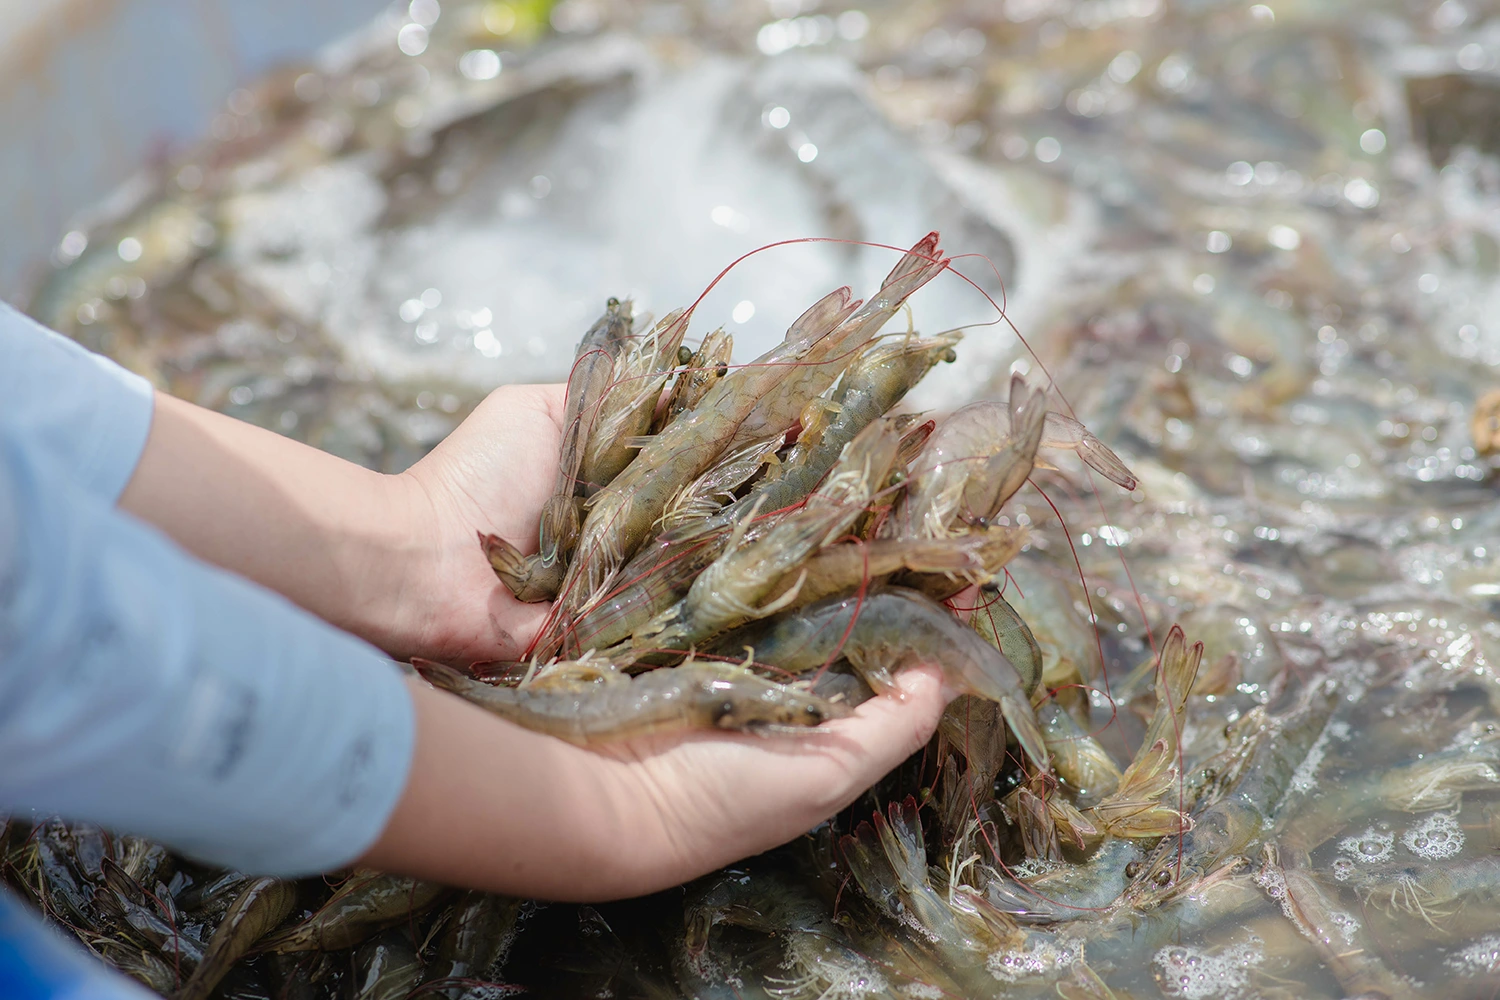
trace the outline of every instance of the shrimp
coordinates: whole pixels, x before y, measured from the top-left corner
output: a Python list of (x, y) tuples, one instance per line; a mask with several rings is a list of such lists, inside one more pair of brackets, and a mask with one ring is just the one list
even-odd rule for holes
[(684, 412), (696, 406), (714, 385), (728, 374), (734, 338), (720, 327), (705, 336), (698, 350), (694, 352), (679, 347), (679, 357), (686, 367), (678, 373), (661, 415), (658, 431)]
[(690, 954), (699, 955), (707, 948), (712, 930), (719, 924), (730, 925), (777, 937), (783, 942), (788, 977), (779, 981), (777, 993), (789, 996), (864, 997), (894, 999), (901, 995), (893, 990), (877, 967), (854, 947), (828, 907), (803, 882), (777, 870), (726, 869), (690, 887), (684, 909), (686, 946)]
[(749, 517), (737, 524), (727, 552), (697, 576), (683, 601), (664, 615), (658, 626), (637, 634), (635, 643), (682, 650), (725, 630), (774, 613), (789, 605), (797, 597), (797, 585), (764, 605), (759, 602), (815, 551), (842, 535), (862, 513), (876, 483), (883, 480), (894, 459), (900, 437), (891, 421), (881, 420), (870, 425), (845, 447), (843, 456), (818, 493), (799, 510), (788, 513), (755, 542), (741, 546), (740, 540), (754, 519)]
[(1276, 849), (1268, 844), (1260, 882), (1280, 889), (1284, 912), (1313, 945), (1348, 997), (1381, 997), (1398, 1000), (1420, 996), (1420, 992), (1413, 983), (1391, 971), (1380, 957), (1380, 947), (1357, 916), (1339, 909), (1305, 864), (1305, 857), (1289, 852), (1289, 857), (1297, 857), (1304, 864), (1280, 866)]
[(1180, 735), (1185, 721), (1186, 702), (1201, 663), (1204, 647), (1200, 641), (1189, 648), (1181, 628), (1174, 624), (1162, 646), (1155, 675), (1157, 705), (1137, 754), (1120, 778), (1116, 790), (1095, 806), (1093, 812), (1108, 831), (1120, 837), (1163, 837), (1185, 830), (1186, 820), (1174, 805), (1178, 791)]
[(1019, 375), (1012, 377), (1009, 403), (979, 402), (959, 409), (939, 426), (916, 461), (906, 495), (885, 530), (888, 536), (942, 537), (954, 531), (954, 524), (986, 524), (1029, 477), (1041, 437), (1045, 414), (1045, 393), (1031, 390)]
[(298, 896), (295, 882), (274, 878), (256, 878), (247, 885), (231, 905), (206, 946), (203, 960), (176, 996), (174, 1000), (205, 1000), (237, 961), (251, 950), (256, 943), (290, 914)]
[(678, 666), (648, 671), (624, 682), (581, 691), (533, 690), (496, 687), (466, 677), (442, 665), (422, 663), (418, 671), (430, 682), (516, 724), (583, 746), (665, 731), (696, 729), (765, 731), (774, 727), (809, 727), (850, 713), (846, 707), (760, 677), (735, 665), (690, 660)]
[(970, 906), (956, 907), (932, 885), (925, 843), (914, 797), (890, 804), (886, 813), (876, 811), (870, 821), (860, 823), (853, 834), (843, 836), (839, 842), (842, 859), (864, 894), (888, 917), (921, 933), (949, 963), (957, 967), (981, 964), (990, 953), (1016, 945), (1019, 936), (1015, 923), (985, 903), (982, 910)]
[[(469, 890), (454, 904), (453, 911), (438, 940), (437, 952), (424, 977), (426, 982), (481, 977), (503, 957), (514, 937), (521, 901), (509, 897)], [(465, 991), (456, 985), (445, 992), (455, 999)]]
[(1329, 678), (1310, 681), (1296, 705), (1253, 737), (1253, 750), (1222, 796), (1193, 817), (1193, 826), (1179, 841), (1169, 837), (1158, 846), (1149, 864), (1122, 896), (1122, 900), (1143, 909), (1153, 907), (1198, 876), (1211, 872), (1233, 856), (1242, 854), (1266, 834), (1294, 773), (1321, 734), (1333, 712), (1336, 684)]
[(421, 981), (423, 976), (423, 966), (417, 950), (406, 931), (399, 929), (390, 929), (361, 945), (353, 956), (354, 975), (352, 1000), (404, 1000)]
[(590, 420), (578, 477), (578, 490), (586, 498), (606, 486), (630, 464), (653, 420), (663, 388), (677, 362), (679, 350), (692, 315), (691, 310), (673, 310), (646, 335), (616, 354), (609, 384), (596, 404), (596, 413), (586, 418)]
[[(823, 415), (806, 427), (789, 454), (742, 498), (701, 521), (671, 527), (643, 549), (618, 574), (623, 583), (583, 608), (553, 644), (571, 650), (609, 647), (632, 635), (672, 604), (685, 591), (695, 575), (718, 556), (728, 542), (733, 525), (748, 517), (757, 504), (765, 511), (781, 510), (804, 500), (833, 467), (849, 442), (902, 398), (937, 362), (950, 359), (957, 335), (930, 338), (902, 337), (882, 340), (863, 351), (848, 368), (831, 398), (813, 411)], [(910, 457), (901, 451), (922, 440), (919, 434), (905, 433), (894, 464), (903, 468)]]
[(1056, 773), (1076, 791), (1081, 801), (1095, 800), (1114, 792), (1121, 781), (1121, 770), (1099, 741), (1084, 731), (1070, 713), (1053, 699), (1038, 707), (1038, 715)]
[(594, 323), (579, 342), (567, 389), (559, 463), (552, 496), (544, 503), (539, 522), (539, 550), (532, 556), (523, 556), (518, 549), (497, 536), (481, 534), (481, 543), (496, 573), (519, 600), (530, 602), (549, 600), (556, 596), (581, 526), (580, 500), (577, 495), (584, 458), (589, 449), (597, 409), (608, 391), (617, 356), (623, 352), (632, 329), (630, 300), (608, 299), (604, 314)]
[(1361, 821), (1380, 808), (1412, 813), (1457, 808), (1465, 791), (1491, 790), (1500, 785), (1500, 731), (1468, 743), (1461, 743), (1366, 775), (1328, 790), (1323, 797), (1309, 801), (1288, 822), (1282, 838), (1284, 846), (1311, 852), (1347, 826)]
[(435, 904), (448, 890), (445, 886), (408, 877), (364, 871), (353, 875), (315, 912), (301, 923), (264, 939), (256, 950), (280, 954), (313, 951), (332, 951), (352, 947), (381, 930), (406, 920)]
[[(832, 545), (823, 549), (800, 566), (800, 587), (791, 606), (798, 606), (857, 589), (862, 584), (876, 583), (899, 572), (956, 580), (959, 587), (992, 577), (1023, 548), (1029, 535), (1026, 529), (996, 525), (986, 531), (939, 539), (879, 539), (866, 543)], [(786, 581), (771, 595), (774, 599), (791, 589), (792, 581)]]
[(993, 646), (1001, 651), (1021, 675), (1027, 695), (1035, 691), (1042, 678), (1042, 658), (1040, 649), (1028, 625), (1001, 595), (997, 586), (992, 584), (981, 587), (982, 603), (971, 616), (970, 623), (974, 630)]
[[(587, 516), (580, 536), (579, 553), (563, 582), (561, 604), (562, 618), (571, 618), (597, 598), (618, 567), (640, 547), (674, 496), (720, 457), (761, 396), (785, 373), (777, 363), (783, 350), (779, 347), (767, 352), (756, 364), (735, 370), (712, 387), (697, 406), (642, 443), (635, 457), (615, 479), (590, 497)], [(820, 337), (832, 332), (848, 311), (850, 290), (841, 287), (807, 309), (788, 332)]]
[(1049, 758), (1021, 675), (1000, 650), (987, 643), (946, 609), (916, 592), (893, 588), (858, 596), (834, 597), (754, 623), (719, 640), (716, 645), (720, 652), (738, 652), (749, 648), (757, 660), (796, 673), (816, 669), (844, 656), (878, 693), (893, 689), (892, 674), (906, 666), (922, 662), (939, 664), (952, 688), (996, 702), (1027, 754), (1044, 771)]
[[(763, 409), (763, 402), (784, 380), (807, 368), (819, 373), (830, 365), (806, 363), (811, 355), (820, 361), (843, 357), (869, 339), (910, 294), (948, 266), (940, 256), (935, 232), (916, 245), (892, 270), (870, 307), (861, 313), (849, 300), (849, 289), (840, 288), (809, 308), (793, 325), (784, 341), (748, 366), (733, 371), (711, 388), (698, 404), (644, 444), (632, 462), (607, 489), (595, 495), (580, 541), (583, 556), (576, 560), (564, 584), (564, 615), (573, 615), (601, 592), (616, 569), (640, 547), (672, 496), (734, 442), (763, 439), (790, 426), (795, 413), (783, 420)], [(846, 365), (841, 360), (827, 381), (831, 382)], [(851, 315), (858, 321), (844, 329)]]
[(789, 346), (797, 360), (765, 394), (737, 432), (736, 438), (753, 438), (789, 428), (808, 400), (818, 397), (836, 381), (849, 365), (849, 359), (873, 339), (909, 296), (949, 266), (938, 247), (937, 233), (930, 233), (904, 256), (886, 277), (876, 295), (844, 320), (829, 335)]

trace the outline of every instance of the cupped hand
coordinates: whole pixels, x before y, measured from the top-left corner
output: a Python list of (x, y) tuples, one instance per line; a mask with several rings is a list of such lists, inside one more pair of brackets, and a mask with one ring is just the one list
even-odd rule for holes
[(585, 749), (517, 727), (455, 697), (412, 680), (417, 719), (417, 751), (404, 792), (386, 828), (360, 863), (413, 876), (505, 894), (569, 901), (601, 901), (661, 890), (788, 841), (838, 812), (929, 740), (951, 695), (934, 666), (908, 668), (896, 676), (899, 692), (870, 699), (848, 716), (803, 733), (762, 736), (713, 732), (671, 733)]
[(477, 531), (497, 534), (526, 553), (536, 552), (539, 511), (552, 492), (557, 468), (566, 389), (565, 385), (509, 385), (493, 391), (456, 430), (397, 480), (409, 498), (404, 505), (421, 565), (409, 577), (397, 606), (405, 620), (394, 639), (384, 643), (394, 655), (412, 655), (459, 664), (521, 657), (549, 611), (549, 604), (523, 604), (496, 578), (477, 540)]

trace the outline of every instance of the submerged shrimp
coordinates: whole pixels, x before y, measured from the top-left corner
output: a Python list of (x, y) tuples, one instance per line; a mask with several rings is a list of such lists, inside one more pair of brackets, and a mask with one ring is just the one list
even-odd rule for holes
[(583, 690), (507, 688), (482, 683), (441, 665), (422, 663), (417, 670), (430, 682), (516, 724), (580, 745), (586, 745), (668, 731), (692, 729), (763, 731), (776, 727), (808, 727), (849, 714), (846, 707), (788, 686), (767, 681), (736, 665), (689, 661), (678, 666), (652, 670), (625, 681), (604, 684)]

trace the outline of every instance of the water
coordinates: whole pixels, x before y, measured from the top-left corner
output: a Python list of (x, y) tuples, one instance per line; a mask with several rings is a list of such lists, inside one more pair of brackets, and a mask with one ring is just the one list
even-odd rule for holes
[[(970, 324), (958, 365), (939, 367), (913, 402), (924, 408), (1002, 392), (1011, 370), (1053, 379), (1063, 401), (1127, 460), (1142, 482), (1126, 497), (1070, 468), (1039, 474), (1006, 515), (1034, 529), (1034, 547), (1013, 566), (1018, 607), (1051, 654), (1108, 667), (1089, 699), (1102, 743), (1126, 764), (1151, 709), (1127, 678), (1174, 622), (1205, 645), (1205, 682), (1189, 703), (1184, 774), (1225, 746), (1224, 730), (1326, 670), (1343, 685), (1335, 720), (1297, 770), (1265, 841), (1301, 840), (1332, 904), (1329, 934), (1368, 935), (1389, 992), (1488, 997), (1495, 990), (1496, 893), (1476, 884), (1443, 903), (1423, 885), (1500, 847), (1491, 726), (1500, 710), (1500, 518), (1484, 396), (1500, 387), (1500, 138), (1500, 10), (1494, 4), (1117, 0), (869, 3), (855, 9), (800, 0), (686, 5), (567, 0), (534, 24), (535, 5), (421, 3), (389, 14), (323, 59), (237, 96), (211, 138), (141, 184), (117, 220), (61, 239), (58, 270), (30, 303), (40, 317), (146, 373), (172, 391), (388, 471), (406, 467), (499, 382), (564, 377), (576, 338), (606, 296), (628, 294), (656, 313), (691, 302), (726, 264), (758, 245), (812, 235), (903, 244), (936, 227), (951, 250), (987, 255), (958, 265), (1007, 308), (1025, 347), (974, 289), (947, 275), (912, 301), (921, 330)], [(1015, 953), (993, 954), (993, 987), (1090, 997), (1081, 968), (1136, 996), (1341, 996), (1362, 982), (1315, 950), (1256, 849), (1244, 870), (1139, 922), (1100, 916)], [(638, 903), (542, 910), (524, 930), (505, 979), (556, 996), (652, 995), (645, 984), (674, 979), (679, 895)], [(699, 308), (734, 330), (740, 359), (759, 353), (809, 301), (841, 282), (867, 289), (893, 258), (887, 251), (822, 243), (772, 249), (737, 266)], [(780, 940), (729, 927), (722, 946), (748, 968), (778, 968)], [(1447, 752), (1460, 769), (1376, 794), (1376, 779)], [(1372, 889), (1357, 874), (1377, 862), (1411, 866)]]

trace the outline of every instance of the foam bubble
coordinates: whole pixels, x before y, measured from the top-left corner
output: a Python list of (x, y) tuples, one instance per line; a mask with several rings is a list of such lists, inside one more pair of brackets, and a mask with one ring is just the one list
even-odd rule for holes
[(1449, 858), (1459, 853), (1463, 848), (1465, 837), (1454, 813), (1433, 813), (1420, 823), (1410, 829), (1403, 835), (1402, 842), (1413, 853), (1421, 857), (1432, 860)]
[(1250, 969), (1264, 960), (1263, 941), (1253, 936), (1246, 941), (1211, 954), (1196, 948), (1180, 945), (1163, 946), (1154, 957), (1162, 989), (1167, 995), (1184, 997), (1188, 1000), (1208, 1000), (1215, 997), (1231, 998), (1236, 996), (1247, 986)]
[(1488, 935), (1449, 955), (1445, 960), (1446, 965), (1464, 976), (1488, 975), (1500, 970), (1500, 935)]
[(1025, 949), (995, 952), (987, 959), (987, 968), (997, 980), (1013, 983), (1028, 979), (1050, 975), (1073, 965), (1081, 956), (1081, 949), (1076, 942), (1065, 938), (1055, 940), (1037, 937), (1029, 940)]
[(1361, 863), (1377, 863), (1387, 861), (1394, 856), (1394, 834), (1380, 831), (1372, 827), (1362, 834), (1345, 838), (1339, 843), (1339, 849), (1351, 860)]

